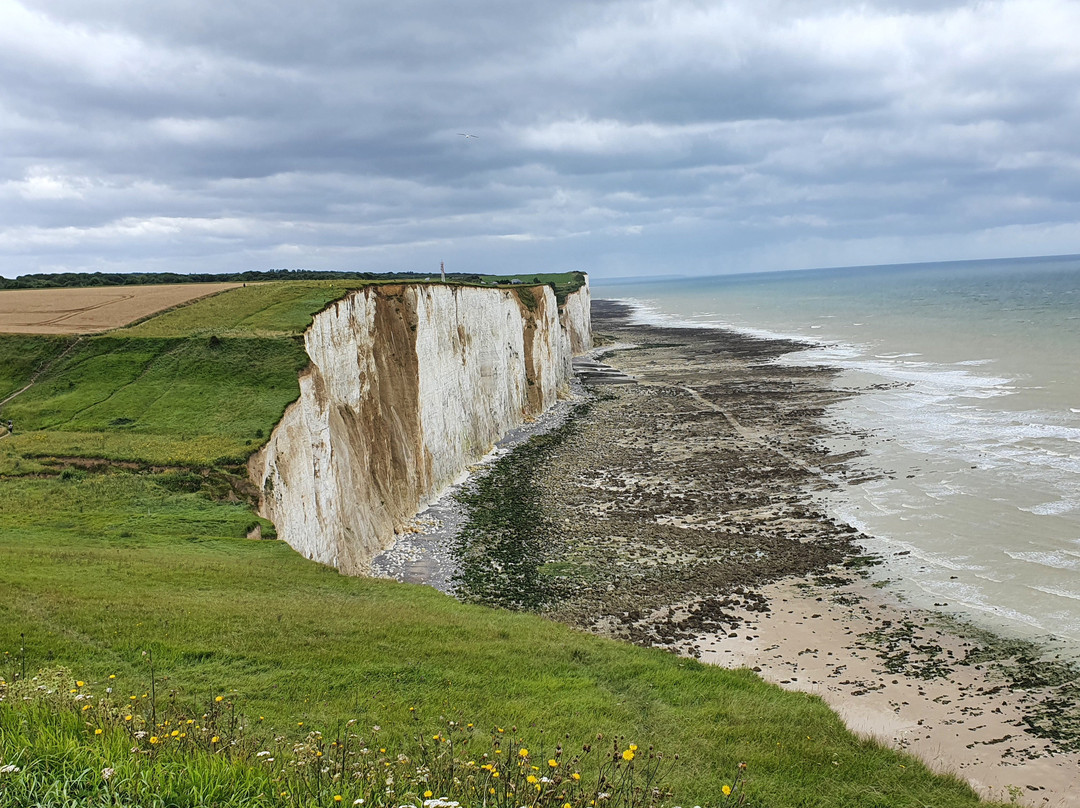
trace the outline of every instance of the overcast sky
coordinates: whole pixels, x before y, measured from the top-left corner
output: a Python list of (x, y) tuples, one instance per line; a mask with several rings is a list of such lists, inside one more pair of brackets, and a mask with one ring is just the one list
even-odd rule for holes
[(596, 278), (653, 273), (691, 274), (1080, 252), (1080, 3), (1070, 0), (831, 2), (827, 0), (528, 0), (182, 0), (0, 0), (0, 275), (46, 271), (224, 271), (276, 268), (415, 270), (502, 271), (590, 271)]

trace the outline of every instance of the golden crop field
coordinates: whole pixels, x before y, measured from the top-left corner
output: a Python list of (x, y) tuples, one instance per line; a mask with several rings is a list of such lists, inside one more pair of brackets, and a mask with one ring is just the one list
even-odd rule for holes
[(209, 295), (242, 285), (238, 283), (205, 283), (201, 284), (11, 290), (0, 291), (0, 333), (43, 334), (80, 334), (100, 332), (123, 326), (154, 313)]

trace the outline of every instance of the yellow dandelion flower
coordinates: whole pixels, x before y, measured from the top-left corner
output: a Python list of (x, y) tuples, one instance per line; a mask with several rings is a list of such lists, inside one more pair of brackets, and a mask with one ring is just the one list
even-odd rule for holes
[(522, 758), (527, 758), (529, 754), (527, 749), (526, 748), (522, 748), (521, 750), (520, 748), (518, 755)]
[(576, 781), (580, 781), (581, 777), (580, 773), (574, 772), (571, 776), (572, 779)]
[(216, 735), (212, 737), (211, 742), (211, 743), (215, 744), (219, 743), (220, 739), (220, 737)]
[(494, 795), (496, 793), (496, 789), (494, 787), (490, 787), (489, 789), (489, 793), (492, 795)]
[(630, 751), (634, 751), (635, 753), (638, 749), (638, 746), (635, 744), (630, 744), (629, 747)]
[(91, 709), (91, 705), (84, 705), (82, 709), (82, 711), (86, 711), (90, 709)]
[(722, 787), (722, 792), (725, 796), (729, 796), (732, 790), (730, 786), (725, 783)]
[(559, 765), (557, 760), (553, 759), (549, 759), (548, 762), (549, 767), (555, 768)]
[(99, 735), (103, 734), (103, 730), (99, 728), (97, 729), (95, 729), (95, 735)]
[(224, 697), (219, 695), (215, 698), (215, 702), (219, 702), (218, 703), (222, 702)]
[(84, 686), (86, 682), (79, 680), (81, 681), (76, 681), (76, 686), (80, 688)]
[(117, 677), (115, 676), (117, 675), (113, 674), (108, 677), (111, 680), (113, 680)]
[(431, 790), (427, 790), (423, 793), (425, 798), (430, 798), (433, 796), (433, 792)]
[(156, 736), (151, 736), (149, 740), (150, 744), (156, 744), (160, 742), (160, 739)]
[(180, 734), (179, 730), (174, 730), (170, 733), (172, 737), (178, 737)]
[(633, 751), (628, 749), (622, 753), (623, 760), (628, 761), (632, 761), (635, 755)]
[(492, 778), (496, 778), (500, 777), (500, 773), (496, 770), (492, 770)]
[(564, 803), (564, 804), (563, 808), (572, 808), (571, 804), (569, 803)]
[(73, 694), (76, 693), (77, 693), (77, 689), (73, 688), (68, 691)]
[(342, 795), (335, 795), (333, 799), (334, 799), (335, 802), (342, 802), (343, 798)]
[(124, 718), (125, 721), (131, 721), (133, 717), (132, 715), (125, 715)]
[(526, 779), (529, 784), (536, 784), (538, 781), (537, 776), (529, 774)]

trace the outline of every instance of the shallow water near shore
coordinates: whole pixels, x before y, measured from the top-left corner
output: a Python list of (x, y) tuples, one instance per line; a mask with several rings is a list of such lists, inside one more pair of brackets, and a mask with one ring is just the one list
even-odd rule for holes
[(773, 273), (644, 283), (594, 283), (594, 297), (632, 301), (642, 322), (734, 328), (756, 334), (801, 339), (814, 345), (776, 360), (797, 365), (827, 364), (841, 369), (838, 385), (861, 393), (831, 406), (827, 413), (838, 434), (828, 445), (834, 452), (863, 451), (845, 485), (820, 494), (829, 512), (866, 534), (865, 547), (888, 561), (874, 572), (913, 605), (945, 611), (1003, 634), (1053, 642), (1070, 655), (1080, 657), (1080, 258), (1072, 257)]

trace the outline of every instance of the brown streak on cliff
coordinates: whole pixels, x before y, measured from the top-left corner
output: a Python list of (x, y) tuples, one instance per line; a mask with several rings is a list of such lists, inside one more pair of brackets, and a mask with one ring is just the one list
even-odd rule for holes
[[(418, 403), (419, 393), (419, 374), (415, 343), (416, 307), (399, 286), (376, 293), (374, 335), (379, 348), (371, 353), (375, 368), (370, 381), (370, 395), (362, 397), (359, 410), (341, 403), (333, 407), (330, 414), (330, 430), (340, 438), (334, 443), (343, 450), (346, 446), (353, 461), (347, 465), (353, 485), (378, 533), (390, 534), (411, 516), (421, 491), (427, 488), (431, 462), (423, 447)], [(344, 542), (338, 545), (339, 566), (347, 572), (360, 570), (367, 560), (358, 556), (356, 543)]]
[(543, 410), (543, 391), (536, 367), (534, 350), (538, 321), (542, 319), (546, 309), (546, 298), (540, 289), (529, 288), (523, 291), (532, 295), (532, 306), (522, 299), (522, 294), (515, 289), (515, 296), (521, 311), (523, 326), (523, 343), (525, 370), (525, 379), (527, 399), (527, 414), (534, 415)]

